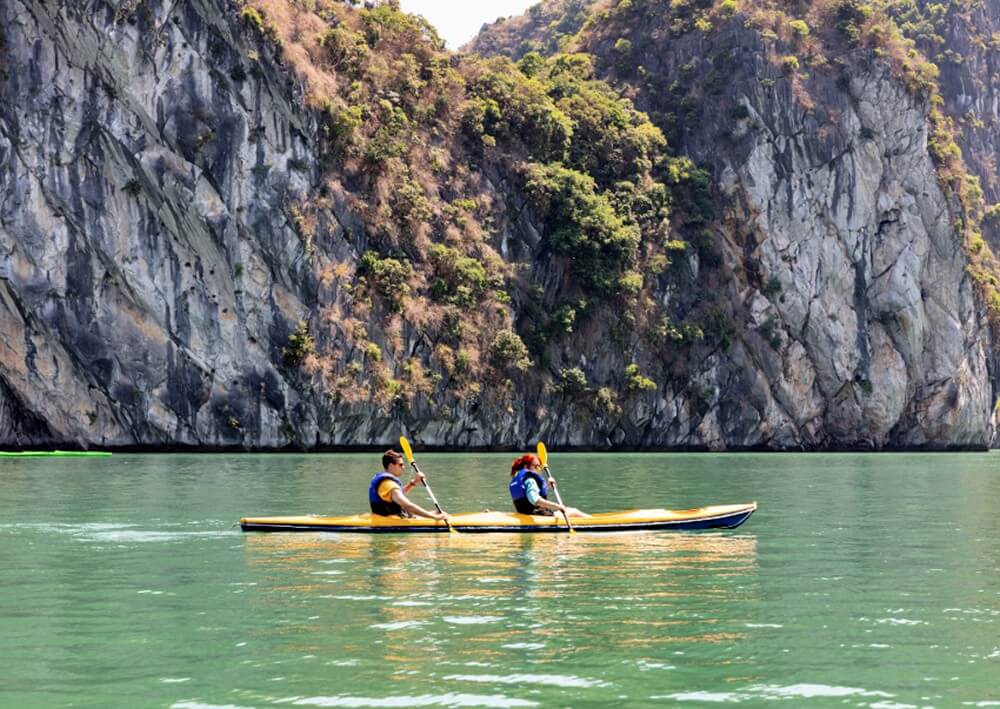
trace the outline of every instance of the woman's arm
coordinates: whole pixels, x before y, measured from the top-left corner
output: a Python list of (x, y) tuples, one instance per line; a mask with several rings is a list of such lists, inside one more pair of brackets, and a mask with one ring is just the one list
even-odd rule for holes
[(534, 479), (528, 478), (525, 483), (525, 491), (528, 502), (533, 506), (556, 511), (564, 511), (564, 508), (555, 502), (546, 499), (541, 496), (538, 485)]
[(525, 488), (529, 504), (546, 509), (563, 512), (570, 517), (589, 517), (590, 515), (575, 508), (559, 504), (541, 497), (537, 484), (533, 479), (529, 479), (525, 484)]

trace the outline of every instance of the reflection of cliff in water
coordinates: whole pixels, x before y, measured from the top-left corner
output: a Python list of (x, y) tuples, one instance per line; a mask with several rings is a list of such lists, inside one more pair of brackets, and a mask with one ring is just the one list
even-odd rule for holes
[[(321, 598), (329, 603), (332, 619), (356, 625), (359, 642), (384, 646), (384, 660), (413, 667), (435, 656), (439, 662), (456, 662), (463, 657), (486, 663), (516, 652), (565, 653), (576, 644), (566, 639), (588, 635), (587, 645), (638, 646), (653, 654), (686, 646), (732, 642), (743, 638), (757, 601), (757, 540), (754, 535), (702, 534), (539, 535), (246, 535), (247, 564), (259, 570), (262, 602), (272, 605), (303, 597)], [(738, 625), (721, 626), (715, 618), (742, 618)]]

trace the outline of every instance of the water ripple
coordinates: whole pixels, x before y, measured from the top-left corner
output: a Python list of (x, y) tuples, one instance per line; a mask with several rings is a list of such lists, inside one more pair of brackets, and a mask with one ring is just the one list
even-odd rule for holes
[(514, 674), (510, 675), (448, 675), (443, 679), (450, 680), (485, 683), (508, 684), (536, 684), (563, 687), (588, 688), (597, 687), (610, 687), (610, 683), (604, 681), (587, 679), (569, 675), (537, 674)]
[(480, 695), (456, 693), (447, 693), (438, 695), (410, 695), (380, 698), (349, 696), (330, 696), (296, 697), (282, 699), (274, 702), (301, 706), (338, 707), (365, 708), (370, 707), (484, 707), (502, 709), (513, 707), (533, 707), (538, 706), (537, 702), (527, 700), (510, 698), (500, 695)]

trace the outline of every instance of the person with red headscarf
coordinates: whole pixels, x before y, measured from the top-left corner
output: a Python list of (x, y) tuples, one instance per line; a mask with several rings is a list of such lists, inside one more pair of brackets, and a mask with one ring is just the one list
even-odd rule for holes
[(563, 512), (570, 517), (585, 517), (589, 515), (577, 509), (559, 504), (555, 501), (548, 499), (549, 490), (556, 483), (550, 478), (546, 479), (542, 474), (542, 466), (538, 458), (533, 454), (526, 454), (514, 460), (511, 469), (511, 480), (509, 488), (515, 508), (519, 513), (533, 515), (552, 515), (557, 511)]

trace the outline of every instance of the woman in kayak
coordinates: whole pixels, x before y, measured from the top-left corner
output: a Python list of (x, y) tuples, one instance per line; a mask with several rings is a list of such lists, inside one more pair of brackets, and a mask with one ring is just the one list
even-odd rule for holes
[(431, 519), (448, 521), (448, 514), (428, 511), (410, 501), (406, 495), (411, 489), (423, 480), (423, 473), (417, 472), (414, 478), (404, 485), (398, 476), (405, 468), (403, 454), (391, 449), (385, 452), (382, 457), (383, 470), (374, 476), (369, 487), (369, 500), (371, 511), (375, 514), (386, 516), (412, 517), (417, 516)]
[(533, 515), (552, 515), (557, 511), (563, 512), (570, 517), (588, 517), (591, 516), (573, 507), (563, 506), (548, 499), (549, 487), (555, 483), (550, 477), (547, 481), (543, 476), (541, 463), (534, 454), (526, 454), (514, 460), (511, 469), (511, 480), (509, 487), (515, 508), (519, 513)]

